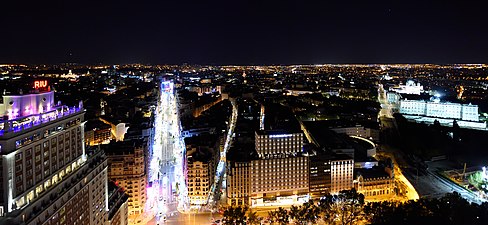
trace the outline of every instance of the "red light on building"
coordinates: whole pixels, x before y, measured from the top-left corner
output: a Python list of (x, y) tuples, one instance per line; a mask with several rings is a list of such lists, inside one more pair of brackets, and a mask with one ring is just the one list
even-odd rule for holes
[(45, 88), (49, 85), (48, 84), (47, 80), (42, 80), (40, 81), (34, 81), (34, 88), (37, 89), (41, 88)]

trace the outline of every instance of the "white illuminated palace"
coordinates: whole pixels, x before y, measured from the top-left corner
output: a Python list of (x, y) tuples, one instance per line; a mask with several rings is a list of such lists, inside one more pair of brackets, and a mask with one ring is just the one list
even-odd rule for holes
[(486, 129), (486, 123), (479, 121), (478, 105), (444, 102), (440, 102), (439, 98), (430, 101), (420, 100), (411, 100), (403, 99), (399, 101), (399, 112), (404, 115), (407, 119), (413, 119), (419, 122), (423, 122), (432, 123), (436, 120), (443, 124), (451, 125), (455, 119), (460, 127)]
[(413, 115), (417, 115), (431, 117), (445, 118), (452, 119), (479, 122), (478, 106), (470, 104), (463, 104), (446, 102), (434, 101), (412, 100), (400, 100), (400, 113), (404, 114)]
[(405, 85), (398, 84), (400, 85), (393, 87), (390, 88), (390, 91), (395, 92), (401, 94), (412, 94), (419, 95), (424, 92), (423, 87), (420, 83), (415, 83), (414, 81), (410, 80), (408, 80)]

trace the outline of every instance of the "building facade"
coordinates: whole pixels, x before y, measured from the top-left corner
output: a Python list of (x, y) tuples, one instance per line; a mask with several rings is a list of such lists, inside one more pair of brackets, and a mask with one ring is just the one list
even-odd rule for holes
[(252, 207), (281, 205), (286, 204), (292, 204), (305, 201), (308, 197), (309, 185), (309, 161), (308, 156), (302, 156), (303, 140), (303, 133), (299, 132), (294, 133), (279, 131), (266, 131), (260, 130), (255, 132), (255, 141), (249, 148), (254, 148), (248, 152), (255, 152), (255, 157), (244, 156), (242, 159), (236, 158), (227, 162), (227, 196), (229, 205), (248, 205)]
[(293, 203), (297, 202), (299, 196), (308, 195), (309, 183), (308, 170), (309, 166), (308, 157), (304, 156), (297, 156), (293, 157), (285, 157), (261, 159), (251, 161), (250, 176), (251, 205), (264, 205), (268, 202), (278, 201), (282, 203), (288, 202)]
[(0, 167), (1, 171), (0, 184), (1, 193), (0, 198), (0, 224), (105, 224), (107, 208), (107, 194), (106, 190), (107, 172), (107, 164), (105, 156), (102, 151), (93, 151), (87, 152), (84, 147), (84, 112), (81, 102), (78, 106), (70, 107), (54, 103), (54, 92), (47, 90), (37, 90), (31, 94), (3, 95), (3, 102), (0, 106), (0, 113), (4, 119), (0, 120)]
[(342, 190), (348, 190), (352, 188), (353, 184), (354, 160), (351, 158), (345, 158), (341, 159), (334, 160), (330, 162), (331, 166), (331, 184), (330, 193), (335, 194), (339, 193)]
[(393, 196), (395, 193), (395, 183), (393, 175), (390, 168), (380, 168), (376, 167), (371, 169), (357, 169), (356, 173), (356, 177), (354, 181), (354, 186), (357, 191), (365, 196), (366, 199), (369, 199), (389, 197)]
[(108, 184), (108, 195), (109, 193), (108, 202), (108, 209), (109, 207), (107, 225), (128, 225), (128, 195), (126, 195), (123, 189), (115, 184), (114, 182), (110, 181)]
[(111, 130), (111, 126), (100, 121), (94, 122), (89, 121), (86, 126), (85, 129), (85, 141), (86, 145), (92, 146), (102, 144), (109, 144), (112, 138)]
[(250, 183), (251, 165), (249, 161), (240, 162), (236, 161), (230, 161), (227, 165), (227, 190), (226, 188), (227, 194), (227, 200), (228, 205), (233, 206), (238, 206), (249, 205), (250, 195)]
[(147, 180), (147, 176), (145, 166), (145, 156), (144, 154), (146, 145), (144, 140), (139, 140), (133, 139), (120, 142), (112, 142), (109, 144), (104, 146), (108, 159), (109, 170), (108, 175), (109, 179), (115, 182), (116, 184), (124, 189), (129, 197), (128, 204), (129, 215), (135, 215), (143, 213), (144, 207), (147, 200), (146, 190)]
[(441, 118), (461, 120), (466, 121), (472, 121), (477, 122), (479, 121), (478, 106), (470, 104), (463, 104), (446, 102), (434, 101), (412, 100), (400, 100), (400, 113), (410, 115), (416, 115), (421, 116)]
[(310, 156), (309, 183), (309, 193), (312, 198), (319, 198), (327, 194), (336, 194), (340, 191), (352, 188), (353, 180), (354, 160), (350, 156), (342, 154), (325, 154), (321, 155)]
[(309, 166), (308, 157), (302, 156), (303, 142), (303, 132), (292, 132), (259, 130), (255, 132), (255, 150), (259, 158), (251, 161), (249, 171), (249, 194), (250, 200), (249, 202), (251, 206), (260, 206), (286, 204), (292, 204), (302, 200), (308, 194), (309, 184), (308, 170)]
[(215, 175), (213, 163), (208, 161), (206, 162), (189, 160), (187, 170), (187, 183), (189, 199), (191, 205), (203, 205), (207, 204), (211, 186), (213, 183)]
[(189, 199), (191, 205), (204, 205), (208, 203), (208, 199), (211, 189), (212, 184), (214, 183), (215, 175), (220, 158), (220, 139), (215, 135), (203, 135), (203, 136), (188, 138), (184, 141), (188, 143), (185, 150), (187, 150), (186, 155), (187, 158), (186, 163), (186, 168), (187, 174), (186, 179), (188, 190)]
[(294, 154), (302, 152), (303, 144), (303, 133), (288, 133), (276, 132), (262, 131), (260, 130), (255, 132), (255, 140), (256, 150), (260, 158), (264, 158), (273, 157), (277, 155), (283, 155)]

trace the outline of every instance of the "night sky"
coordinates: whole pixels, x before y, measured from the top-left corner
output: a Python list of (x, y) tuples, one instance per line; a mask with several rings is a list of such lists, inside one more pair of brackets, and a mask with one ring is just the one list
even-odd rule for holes
[(324, 0), (317, 3), (310, 1), (240, 1), (236, 0), (218, 1), (148, 1), (144, 0), (130, 1), (84, 1), (80, 0), (30, 1), (15, 0), (0, 4), (0, 63), (138, 63), (179, 64), (184, 63), (201, 64), (292, 64), (337, 63), (488, 63), (488, 4), (469, 1), (442, 1), (432, 2), (412, 0), (368, 1), (332, 1)]

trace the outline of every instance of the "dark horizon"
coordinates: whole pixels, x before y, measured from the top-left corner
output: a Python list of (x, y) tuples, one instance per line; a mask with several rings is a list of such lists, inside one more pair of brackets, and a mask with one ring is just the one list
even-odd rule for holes
[(71, 2), (59, 1), (52, 3), (36, 1), (28, 4), (8, 3), (0, 17), (2, 50), (0, 54), (0, 63), (39, 64), (77, 63), (84, 64), (128, 64), (132, 63), (155, 64), (248, 65), (349, 64), (477, 64), (488, 63), (488, 30), (484, 29), (485, 23), (484, 11), (486, 3), (405, 1), (401, 2), (392, 0), (373, 2), (337, 1), (314, 3), (306, 3), (289, 1), (263, 2), (254, 1), (244, 2), (217, 1), (213, 2), (132, 2), (124, 1), (102, 2)]

